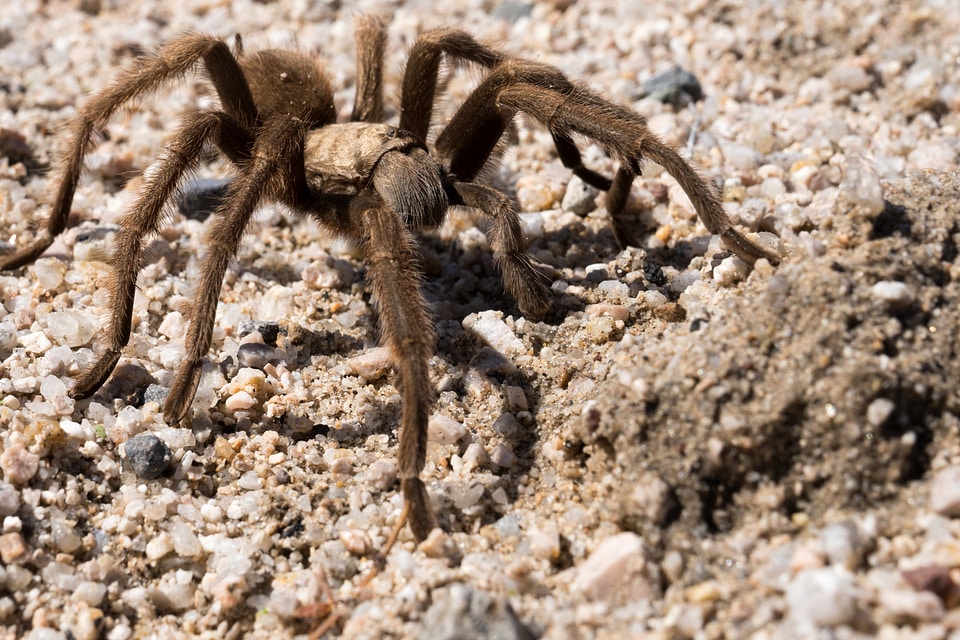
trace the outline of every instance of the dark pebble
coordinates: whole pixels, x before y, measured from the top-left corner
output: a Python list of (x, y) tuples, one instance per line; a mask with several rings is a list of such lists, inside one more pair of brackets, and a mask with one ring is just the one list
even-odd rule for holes
[(238, 334), (240, 338), (258, 331), (266, 344), (275, 346), (281, 330), (279, 323), (253, 320), (244, 320), (240, 322), (238, 329)]
[(112, 400), (118, 398), (122, 399), (126, 405), (141, 406), (146, 400), (146, 390), (151, 386), (156, 386), (156, 379), (142, 366), (133, 362), (122, 362), (115, 367), (111, 376), (97, 393), (98, 397)]
[(258, 343), (248, 343), (240, 345), (238, 349), (237, 360), (240, 367), (247, 367), (259, 369), (263, 369), (266, 365), (271, 363), (276, 364), (283, 361), (283, 352), (270, 346)]
[(164, 475), (170, 465), (172, 453), (167, 445), (155, 435), (150, 433), (141, 433), (128, 440), (124, 446), (127, 462), (139, 478), (150, 480), (158, 478)]
[(534, 7), (533, 3), (511, 0), (505, 0), (497, 5), (492, 13), (493, 17), (510, 22), (515, 22), (521, 18), (531, 16)]
[(143, 396), (144, 403), (149, 402), (156, 402), (162, 406), (164, 403), (169, 392), (169, 388), (156, 384), (150, 384), (145, 390)]
[(666, 276), (662, 268), (658, 265), (644, 262), (643, 269), (645, 279), (650, 283), (656, 286), (662, 286), (666, 284), (667, 280)]
[(696, 77), (691, 73), (679, 67), (675, 68), (652, 77), (643, 84), (643, 96), (671, 105), (678, 109), (703, 98), (702, 88)]
[(179, 195), (177, 205), (181, 214), (188, 218), (201, 221), (205, 220), (210, 214), (214, 212), (223, 200), (232, 181), (227, 179), (197, 178), (188, 182), (182, 189)]

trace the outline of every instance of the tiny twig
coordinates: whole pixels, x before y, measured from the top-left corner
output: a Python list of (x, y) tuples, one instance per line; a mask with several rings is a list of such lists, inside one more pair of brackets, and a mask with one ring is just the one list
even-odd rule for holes
[[(358, 584), (358, 588), (366, 588), (386, 565), (386, 560), (406, 522), (410, 508), (409, 501), (404, 501), (404, 506), (400, 516), (393, 528), (382, 550), (373, 559), (374, 566)], [(330, 604), (330, 612), (319, 626), (312, 630), (308, 635), (308, 640), (319, 640), (326, 633), (333, 628), (343, 615), (339, 610), (323, 566), (319, 564), (317, 571), (323, 593)]]

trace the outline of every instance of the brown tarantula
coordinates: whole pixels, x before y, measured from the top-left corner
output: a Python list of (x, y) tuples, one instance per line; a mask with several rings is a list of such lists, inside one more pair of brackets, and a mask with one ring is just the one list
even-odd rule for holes
[[(12, 269), (34, 261), (66, 227), (74, 194), (92, 138), (121, 107), (184, 74), (201, 60), (219, 97), (220, 108), (186, 114), (155, 171), (149, 174), (136, 203), (120, 223), (111, 264), (111, 308), (106, 349), (77, 382), (71, 394), (77, 398), (89, 397), (109, 378), (130, 338), (134, 294), (149, 237), (157, 233), (167, 205), (210, 142), (235, 166), (237, 173), (212, 222), (183, 359), (164, 405), (164, 418), (172, 424), (185, 419), (198, 386), (202, 363), (210, 348), (218, 299), (228, 262), (236, 253), (254, 212), (263, 201), (275, 201), (360, 244), (380, 316), (383, 342), (388, 346), (402, 388), (402, 418), (399, 434), (399, 474), (413, 536), (422, 541), (436, 524), (420, 474), (425, 462), (432, 395), (428, 362), (435, 349), (431, 321), (421, 290), (415, 231), (440, 226), (450, 205), (469, 206), (489, 221), (491, 247), (506, 288), (526, 317), (541, 318), (551, 306), (547, 284), (526, 253), (518, 216), (510, 198), (476, 180), (517, 112), (522, 112), (549, 129), (562, 163), (589, 184), (608, 192), (605, 201), (619, 239), (624, 238), (622, 218), (631, 185), (646, 157), (662, 165), (685, 190), (710, 233), (718, 234), (735, 254), (751, 263), (762, 257), (775, 264), (780, 256), (752, 242), (733, 227), (714, 192), (672, 148), (651, 134), (641, 116), (574, 83), (554, 67), (509, 56), (454, 28), (424, 32), (412, 47), (403, 77), (398, 125), (383, 124), (382, 74), (386, 29), (378, 18), (359, 19), (356, 99), (350, 122), (337, 123), (332, 88), (321, 63), (312, 54), (273, 49), (243, 56), (238, 38), (235, 53), (220, 39), (193, 33), (176, 38), (153, 55), (140, 58), (82, 106), (73, 122), (70, 143), (59, 164), (49, 220), (32, 245), (0, 260), (0, 269)], [(442, 57), (484, 67), (485, 76), (428, 148), (427, 141)], [(612, 180), (584, 166), (573, 135), (594, 140), (620, 164)]]

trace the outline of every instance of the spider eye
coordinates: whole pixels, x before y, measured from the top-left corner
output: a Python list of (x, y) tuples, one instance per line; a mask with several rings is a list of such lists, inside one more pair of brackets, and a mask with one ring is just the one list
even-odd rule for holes
[(392, 138), (396, 137), (397, 133), (396, 129), (391, 128), (387, 130), (386, 135), (388, 138)]

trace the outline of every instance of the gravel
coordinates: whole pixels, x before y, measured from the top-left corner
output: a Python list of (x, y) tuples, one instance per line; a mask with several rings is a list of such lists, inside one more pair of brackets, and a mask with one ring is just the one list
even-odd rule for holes
[[(488, 180), (518, 201), (530, 251), (551, 277), (555, 308), (543, 322), (525, 319), (503, 292), (485, 235), (462, 210), (422, 241), (425, 284), (439, 343), (430, 367), (436, 389), (425, 478), (443, 528), (418, 548), (405, 529), (375, 578), (364, 584), (402, 509), (396, 460), (400, 394), (385, 351), (377, 346), (377, 320), (356, 250), (266, 205), (228, 271), (190, 428), (165, 424), (160, 408), (178, 364), (209, 211), (230, 172), (206, 160), (152, 247), (139, 281), (131, 339), (114, 377), (91, 399), (74, 402), (66, 392), (100, 346), (111, 239), (181, 114), (214, 104), (209, 84), (197, 73), (120, 114), (105, 128), (77, 191), (69, 231), (32, 267), (0, 275), (0, 636), (121, 640), (150, 636), (287, 638), (307, 633), (336, 609), (334, 632), (353, 638), (501, 637), (590, 638), (960, 638), (960, 261), (960, 15), (947, 0), (762, 3), (709, 2), (360, 2), (349, 8), (326, 2), (56, 0), (5, 6), (0, 24), (0, 247), (23, 246), (47, 211), (48, 166), (78, 105), (134, 56), (189, 30), (243, 37), (244, 50), (292, 46), (323, 51), (344, 117), (352, 110), (354, 13), (375, 10), (390, 16), (387, 119), (395, 121), (402, 60), (419, 29), (452, 24), (566, 72), (641, 113), (719, 186), (734, 223), (784, 254), (782, 265), (746, 267), (705, 230), (672, 178), (648, 164), (629, 196), (637, 247), (617, 248), (602, 199), (561, 167), (549, 134), (518, 118), (512, 144)], [(455, 106), (476, 82), (476, 72), (449, 70), (444, 86)], [(643, 92), (671, 75), (688, 88), (668, 105)], [(593, 145), (580, 141), (585, 164), (610, 176), (616, 167)]]
[(123, 448), (127, 460), (131, 467), (138, 477), (147, 480), (153, 480), (162, 476), (169, 466), (172, 456), (172, 452), (162, 440), (152, 433), (140, 433), (125, 442)]

